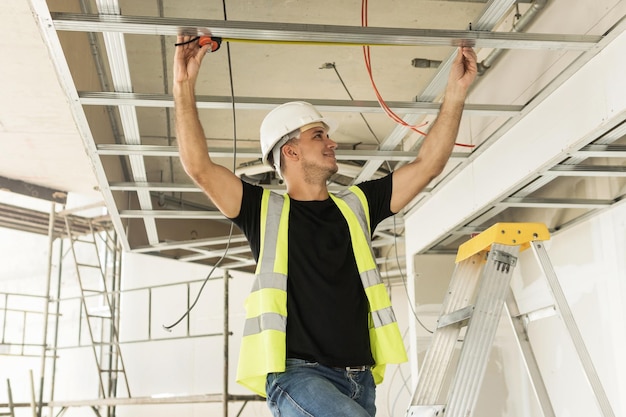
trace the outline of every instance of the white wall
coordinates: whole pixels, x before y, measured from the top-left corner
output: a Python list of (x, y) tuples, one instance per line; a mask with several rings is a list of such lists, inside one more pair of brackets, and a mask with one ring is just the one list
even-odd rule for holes
[[(190, 335), (209, 334), (220, 334), (215, 336), (130, 344), (124, 346), (124, 355), (133, 396), (217, 394), (222, 394), (224, 357), (223, 318), (224, 292), (223, 271), (218, 269), (213, 272), (191, 314), (191, 326)], [(130, 254), (125, 257), (123, 272), (124, 288), (154, 287), (169, 283), (203, 280), (211, 272), (208, 267), (145, 255)], [(156, 288), (152, 291), (152, 339), (159, 339), (186, 336), (186, 319), (167, 333), (162, 327), (176, 322), (186, 310), (187, 300), (185, 285)], [(252, 282), (252, 275), (233, 272), (229, 284), (229, 327), (232, 334), (229, 339), (229, 393), (234, 394), (252, 395), (247, 390), (235, 383), (237, 359), (245, 314), (243, 304)], [(121, 338), (145, 339), (148, 320), (147, 297), (145, 293), (135, 293), (123, 301), (122, 309)], [(177, 415), (218, 415), (223, 411), (221, 403), (207, 405), (137, 406), (121, 409), (122, 415), (132, 415), (169, 416), (174, 410)], [(246, 406), (242, 416), (266, 415), (264, 403), (251, 403)], [(198, 292), (201, 284), (197, 283), (190, 287), (192, 302)], [(231, 405), (232, 415), (237, 413), (242, 402)]]
[[(622, 204), (554, 237), (546, 246), (557, 275), (570, 305), (587, 348), (617, 417), (626, 415), (626, 404), (624, 396), (626, 389), (626, 361), (623, 354), (626, 348), (626, 260), (626, 205)], [(558, 416), (599, 415), (590, 394), (589, 388), (581, 377), (580, 368), (576, 363), (571, 343), (563, 335), (560, 320), (554, 318), (531, 323), (530, 332), (538, 354), (538, 360), (544, 371), (549, 393), (553, 395), (554, 405)], [(523, 312), (539, 306), (547, 297), (547, 293), (535, 271), (523, 271), (523, 279), (516, 282), (515, 293)], [(521, 262), (532, 261), (530, 253), (524, 253)]]
[[(194, 282), (189, 288), (193, 301), (202, 281), (210, 271), (208, 267), (141, 254), (123, 254), (122, 282), (123, 288), (120, 331), (121, 348), (132, 397), (209, 394), (221, 394), (223, 383), (223, 335), (186, 338), (186, 320), (168, 333), (161, 327), (176, 321), (186, 309), (186, 284), (168, 286), (174, 283)], [(0, 267), (0, 292), (44, 295), (47, 274), (48, 237), (0, 229), (0, 252), (4, 261)], [(95, 361), (89, 347), (62, 349), (58, 354), (54, 400), (90, 400), (98, 397), (98, 383)], [(5, 380), (10, 378), (15, 402), (29, 403), (31, 398), (30, 371), (32, 371), (38, 399), (41, 360), (38, 356), (42, 349), (34, 349), (35, 357), (0, 356), (0, 404), (8, 401)], [(191, 313), (190, 336), (212, 333), (221, 334), (223, 329), (223, 271), (216, 269), (204, 289), (198, 303)], [(252, 275), (234, 272), (230, 281), (229, 295), (230, 313), (229, 319), (230, 339), (229, 393), (249, 395), (247, 390), (235, 383), (236, 365), (244, 318), (243, 304), (252, 282)], [(379, 417), (403, 415), (410, 395), (410, 370), (408, 364), (388, 367), (384, 383), (378, 389), (377, 408)], [(191, 416), (222, 415), (222, 403), (205, 404), (145, 405), (121, 406), (116, 410), (119, 416)], [(59, 346), (76, 346), (79, 312), (77, 300), (62, 301)], [(390, 289), (401, 331), (408, 335), (408, 315), (405, 286), (397, 285)], [(70, 256), (66, 254), (63, 264), (62, 299), (78, 294), (78, 285)], [(264, 402), (250, 402), (245, 407), (241, 417), (259, 416), (270, 417), (269, 412)], [(28, 321), (28, 340), (41, 344), (42, 322)], [(92, 416), (93, 412), (87, 407), (70, 407), (65, 416)], [(57, 281), (59, 241), (55, 241), (53, 257), (53, 281)], [(44, 401), (49, 398), (52, 371), (47, 365)], [(21, 322), (16, 326), (8, 326), (12, 341), (19, 340)], [(229, 405), (229, 415), (237, 415), (243, 403), (236, 402)], [(31, 416), (31, 408), (18, 408), (18, 416)], [(135, 291), (129, 290), (152, 287), (150, 305), (147, 290)], [(170, 339), (177, 337), (184, 339), (136, 342), (147, 339)], [(32, 308), (43, 309), (41, 301)]]
[[(546, 249), (613, 410), (616, 416), (626, 416), (626, 359), (623, 353), (626, 349), (626, 238), (626, 204), (621, 204), (552, 237), (546, 244)], [(601, 414), (586, 379), (570, 338), (560, 317), (553, 316), (531, 322), (528, 329), (530, 340), (557, 417), (597, 416)], [(517, 350), (512, 330), (503, 319), (497, 334), (477, 408), (477, 415), (507, 417), (540, 416), (541, 412)], [(520, 255), (513, 279), (512, 286), (522, 314), (555, 304), (531, 249)], [(411, 259), (407, 260), (411, 276), (416, 276), (415, 291), (418, 301), (424, 276), (436, 274), (436, 270), (418, 256), (414, 265)], [(421, 303), (415, 307), (426, 323), (433, 326), (439, 311), (442, 293), (437, 304)], [(416, 326), (413, 338), (418, 348), (412, 352), (414, 363), (421, 360), (429, 342), (427, 333)], [(414, 234), (418, 230), (407, 230), (407, 236)], [(444, 275), (439, 278), (447, 282), (450, 278)], [(452, 262), (449, 256), (444, 262)], [(448, 265), (446, 273), (452, 268)]]
[[(10, 379), (14, 401), (30, 402), (31, 394), (30, 372), (33, 372), (33, 381), (38, 393), (41, 362), (39, 358), (42, 349), (35, 347), (27, 348), (25, 352), (36, 356), (10, 356), (21, 352), (21, 343), (41, 344), (43, 330), (39, 314), (25, 314), (19, 311), (5, 312), (5, 306), (14, 310), (23, 310), (42, 311), (43, 305), (39, 298), (10, 296), (7, 302), (3, 294), (0, 298), (0, 327), (3, 343), (0, 350), (0, 403), (6, 403), (8, 399), (7, 386), (7, 379)], [(30, 294), (40, 296), (44, 294), (47, 271), (48, 237), (0, 228), (0, 293)]]
[[(626, 389), (626, 325), (626, 205), (622, 204), (551, 238), (546, 247), (616, 415), (626, 415), (626, 404), (622, 396)], [(223, 353), (221, 336), (181, 340), (125, 344), (122, 348), (133, 396), (221, 393)], [(588, 387), (584, 381), (571, 344), (558, 316), (530, 323), (530, 336), (558, 417), (599, 415)], [(515, 417), (540, 415), (509, 328), (503, 325), (498, 334), (478, 408), (483, 416)], [(43, 295), (47, 266), (47, 237), (0, 229), (0, 243), (3, 262), (0, 268), (0, 290)], [(123, 278), (126, 289), (203, 279), (209, 273), (207, 267), (144, 255), (124, 254)], [(95, 365), (88, 348), (60, 350), (55, 399), (91, 399), (97, 396)], [(525, 312), (548, 305), (550, 298), (531, 252), (521, 254), (513, 284), (520, 308)], [(400, 367), (390, 366), (384, 384), (378, 388), (378, 417), (403, 415), (410, 398), (410, 367), (406, 364)], [(11, 378), (15, 402), (30, 402), (29, 373), (32, 369), (38, 392), (40, 359), (0, 356), (0, 402), (6, 402), (5, 379)], [(164, 332), (160, 326), (174, 322), (186, 308), (184, 290), (173, 287), (167, 290), (154, 289), (152, 304), (152, 338), (173, 337), (184, 333), (184, 327), (176, 327), (172, 333)], [(231, 361), (229, 390), (233, 393), (248, 394), (233, 381), (243, 318), (243, 302), (253, 278), (244, 274), (233, 274), (230, 287), (230, 328), (234, 334), (230, 338)], [(192, 316), (191, 334), (222, 331), (223, 281), (218, 279), (209, 282)], [(125, 295), (122, 316), (122, 341), (147, 337), (147, 301), (138, 293)], [(118, 408), (119, 415), (219, 415), (221, 408), (219, 404), (132, 406)], [(408, 261), (410, 277), (416, 277), (418, 295), (442, 286), (429, 280), (448, 280), (449, 274), (440, 266), (430, 278)], [(392, 298), (403, 333), (415, 320), (406, 303), (406, 291), (402, 285), (392, 287)], [(439, 305), (426, 297), (416, 308), (416, 313), (429, 328), (434, 327)], [(430, 338), (425, 331), (418, 331), (418, 338), (406, 336), (408, 348), (415, 347), (418, 357), (422, 357)], [(75, 311), (68, 307), (62, 320), (61, 335), (70, 336), (75, 325)], [(249, 403), (241, 416), (270, 416), (264, 403)], [(66, 265), (62, 290), (72, 294), (76, 285), (71, 269)], [(89, 408), (72, 408), (65, 415), (93, 415)], [(34, 331), (33, 341), (41, 334), (41, 323), (29, 323), (27, 328)], [(233, 403), (230, 407), (230, 415), (237, 415), (241, 403)], [(30, 415), (30, 409), (20, 409), (18, 415)], [(195, 295), (199, 283), (191, 286), (191, 294)], [(222, 271), (216, 271), (213, 276), (222, 277)], [(409, 229), (407, 237), (417, 232)]]

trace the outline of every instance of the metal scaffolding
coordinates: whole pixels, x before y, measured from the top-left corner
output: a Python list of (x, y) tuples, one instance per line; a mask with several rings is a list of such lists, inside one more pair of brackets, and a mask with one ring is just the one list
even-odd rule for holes
[[(52, 203), (49, 219), (47, 273), (44, 295), (40, 295), (0, 292), (0, 355), (40, 358), (41, 364), (38, 385), (34, 383), (31, 372), (31, 401), (14, 402), (8, 378), (9, 402), (0, 405), (0, 415), (13, 416), (16, 408), (32, 408), (34, 416), (42, 417), (44, 408), (49, 408), (48, 416), (60, 416), (73, 407), (90, 407), (97, 416), (116, 416), (116, 406), (168, 404), (223, 403), (223, 416), (228, 417), (228, 403), (242, 402), (240, 413), (248, 402), (263, 399), (253, 395), (231, 395), (228, 390), (229, 307), (228, 300), (229, 272), (224, 270), (223, 276), (211, 278), (224, 280), (223, 332), (192, 331), (189, 314), (184, 319), (185, 334), (159, 338), (150, 331), (155, 324), (151, 313), (156, 304), (154, 294), (156, 290), (174, 291), (181, 288), (187, 293), (186, 308), (191, 306), (191, 288), (204, 280), (197, 280), (121, 290), (121, 268), (122, 250), (108, 216), (84, 217), (74, 214), (85, 209), (58, 211), (56, 203)], [(179, 395), (160, 397), (131, 397), (132, 382), (127, 376), (122, 353), (124, 345), (182, 339), (216, 337), (224, 338), (223, 393), (217, 394)], [(98, 395), (85, 401), (55, 399), (55, 388), (58, 360), (65, 353), (76, 349), (90, 349), (93, 353), (95, 369), (98, 373)], [(146, 306), (146, 321), (142, 330), (146, 337), (136, 338), (120, 336), (121, 305), (123, 297), (143, 300), (139, 304)], [(69, 306), (70, 311), (77, 311), (78, 324), (71, 326), (74, 333), (69, 340), (59, 340), (61, 306)], [(75, 277), (80, 291), (79, 295), (63, 296), (61, 280)]]

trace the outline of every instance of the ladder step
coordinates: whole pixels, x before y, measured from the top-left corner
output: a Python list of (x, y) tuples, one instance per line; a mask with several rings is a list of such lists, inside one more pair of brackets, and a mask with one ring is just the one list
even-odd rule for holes
[[(436, 330), (432, 337), (431, 343), (423, 360), (417, 387), (412, 402), (412, 406), (437, 404), (442, 389), (446, 378), (446, 371), (452, 361), (453, 355), (456, 348), (461, 328), (457, 326), (446, 326)], [(444, 316), (467, 307), (480, 280), (484, 256), (478, 253), (458, 262), (451, 280), (450, 285), (442, 306), (441, 316)]]
[(90, 318), (95, 318), (106, 319), (110, 319), (113, 318), (109, 315), (90, 314), (89, 314), (88, 312), (87, 317)]
[(105, 346), (117, 346), (119, 350), (119, 342), (117, 341), (101, 341), (95, 340), (92, 342), (94, 345)]
[(445, 407), (444, 405), (418, 405), (410, 408), (407, 414), (407, 417), (436, 417), (441, 416), (443, 412)]
[(457, 324), (461, 327), (466, 326), (473, 312), (475, 307), (471, 305), (441, 316), (438, 323), (437, 329), (439, 329), (450, 325)]
[(81, 263), (76, 263), (76, 266), (81, 267), (92, 268), (96, 269), (100, 269), (100, 265), (89, 264)]
[(489, 356), (504, 304), (519, 251), (519, 246), (513, 246), (494, 243), (491, 247), (484, 268), (482, 280), (476, 298), (476, 308), (466, 333), (460, 354), (456, 373), (451, 385), (446, 412), (452, 416), (471, 416), (487, 365)]
[(74, 238), (74, 242), (82, 243), (93, 244), (95, 245), (96, 242), (92, 240), (88, 240), (82, 239), (79, 237), (75, 239)]
[(125, 373), (125, 370), (123, 369), (110, 370), (100, 369), (100, 372), (103, 373)]

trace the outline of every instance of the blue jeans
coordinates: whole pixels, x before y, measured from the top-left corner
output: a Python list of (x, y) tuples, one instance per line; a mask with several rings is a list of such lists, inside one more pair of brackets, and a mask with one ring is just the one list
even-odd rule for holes
[(285, 372), (268, 374), (266, 383), (267, 403), (274, 417), (374, 417), (376, 412), (375, 399), (375, 384), (370, 370), (347, 370), (343, 368), (332, 368), (313, 362), (297, 359), (287, 359)]

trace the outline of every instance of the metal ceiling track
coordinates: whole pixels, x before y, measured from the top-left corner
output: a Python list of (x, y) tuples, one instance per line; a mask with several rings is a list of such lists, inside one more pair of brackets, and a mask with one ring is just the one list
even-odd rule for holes
[(488, 48), (509, 49), (530, 49), (577, 50), (584, 51), (593, 47), (601, 40), (601, 36), (561, 34), (540, 34), (509, 32), (494, 32), (479, 30), (450, 30), (372, 27), (305, 24), (270, 22), (231, 21), (160, 17), (61, 13), (51, 13), (56, 30), (153, 35), (208, 34), (221, 37), (228, 41), (258, 41), (315, 44), (404, 46), (415, 45), (429, 46), (444, 45), (464, 45)]
[(573, 153), (575, 157), (586, 158), (594, 157), (613, 158), (626, 158), (626, 146), (624, 145), (598, 144), (590, 144)]
[[(312, 104), (321, 111), (328, 112), (385, 113), (378, 102), (369, 100), (354, 100), (286, 98), (276, 98), (234, 97), (235, 110), (270, 110), (279, 105), (290, 101), (303, 100)], [(174, 103), (172, 95), (164, 94), (129, 93), (123, 92), (84, 92), (79, 92), (79, 96), (83, 105), (152, 107), (161, 108), (174, 108)], [(524, 108), (520, 105), (468, 104), (464, 108), (464, 112), (470, 115), (483, 116), (501, 116), (510, 117), (518, 115)], [(437, 114), (440, 108), (440, 103), (418, 102), (406, 102), (390, 101), (386, 103), (392, 111), (407, 114)], [(233, 99), (229, 96), (214, 96), (198, 95), (196, 99), (198, 109), (232, 109)]]
[[(109, 186), (110, 191), (116, 191), (137, 192), (143, 190), (147, 190), (154, 193), (166, 193), (170, 192), (187, 193), (199, 193), (203, 192), (199, 187), (192, 183), (173, 183), (151, 182), (112, 182)], [(269, 185), (263, 185), (263, 188), (280, 193), (284, 193), (286, 190), (284, 186), (271, 184)], [(345, 190), (348, 186), (339, 186), (331, 183), (328, 187), (329, 192), (336, 193)], [(422, 191), (422, 194), (427, 194), (431, 192), (433, 188), (427, 188)], [(223, 220), (227, 220), (224, 216)]]
[(559, 208), (582, 209), (598, 209), (608, 207), (615, 202), (614, 200), (600, 199), (592, 199), (552, 198), (539, 198), (509, 197), (496, 204), (496, 205), (504, 207), (515, 207), (538, 208)]
[[(169, 157), (178, 157), (179, 151), (178, 146), (156, 145), (135, 145), (113, 144), (99, 144), (97, 147), (99, 155), (118, 156), (141, 155), (146, 156)], [(415, 159), (415, 153), (410, 151), (388, 151), (366, 150), (356, 150), (336, 149), (335, 154), (337, 160), (359, 160), (364, 161), (369, 160), (410, 161)], [(260, 148), (237, 148), (236, 153), (238, 157), (245, 158), (261, 158), (261, 152)], [(209, 151), (209, 155), (214, 158), (219, 158), (232, 157), (235, 151), (233, 148), (214, 148)], [(465, 159), (468, 154), (455, 151), (451, 156), (452, 159)]]
[[(125, 40), (123, 34), (114, 32), (105, 32), (103, 35), (114, 88), (116, 92), (133, 92)], [(124, 141), (129, 144), (141, 144), (141, 138), (136, 110), (135, 106), (118, 106), (123, 133)], [(144, 159), (139, 155), (131, 155), (129, 159), (132, 177), (134, 181), (147, 181), (147, 176)], [(99, 12), (109, 16), (120, 16), (118, 0), (97, 0), (96, 2)], [(146, 216), (143, 220), (147, 237), (150, 243), (155, 244), (159, 242), (158, 230), (154, 218)], [(152, 210), (152, 203), (150, 195), (147, 191), (141, 190), (136, 193), (142, 210)]]

